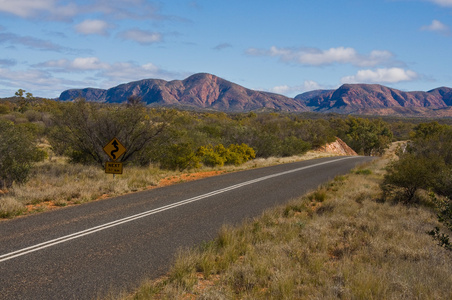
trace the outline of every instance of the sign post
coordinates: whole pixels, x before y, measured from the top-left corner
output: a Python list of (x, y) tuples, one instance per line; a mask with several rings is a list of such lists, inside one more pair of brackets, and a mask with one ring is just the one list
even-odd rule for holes
[(116, 137), (114, 137), (103, 149), (106, 153), (113, 161), (114, 162), (106, 162), (105, 167), (105, 172), (108, 173), (113, 174), (113, 178), (116, 174), (122, 174), (123, 172), (123, 168), (122, 163), (118, 162), (116, 162), (117, 159), (126, 152), (126, 148), (122, 145)]

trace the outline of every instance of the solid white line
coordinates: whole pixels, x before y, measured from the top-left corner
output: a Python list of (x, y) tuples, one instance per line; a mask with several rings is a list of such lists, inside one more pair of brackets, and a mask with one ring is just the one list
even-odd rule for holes
[(144, 212), (120, 219), (81, 231), (51, 240), (15, 251), (6, 254), (0, 255), (0, 262), (6, 261), (18, 257), (40, 250), (62, 243), (113, 227), (139, 219), (168, 210), (216, 195), (265, 180), (276, 177), (285, 175), (306, 169), (347, 159), (354, 158), (352, 157), (345, 157), (338, 159), (320, 163), (274, 174), (262, 177), (234, 185), (184, 200)]

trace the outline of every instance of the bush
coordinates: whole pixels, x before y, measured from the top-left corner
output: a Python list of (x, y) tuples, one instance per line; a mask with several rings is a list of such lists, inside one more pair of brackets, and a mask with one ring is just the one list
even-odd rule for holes
[[(449, 233), (452, 232), (452, 201), (448, 198), (443, 199), (439, 200), (434, 193), (430, 193), (430, 196), (434, 204), (436, 205), (438, 213), (438, 219), (444, 226)], [(433, 231), (427, 232), (437, 241), (439, 245), (452, 252), (452, 243), (450, 239), (449, 235), (442, 232), (439, 227), (435, 227)]]
[(227, 149), (221, 144), (214, 147), (211, 145), (203, 146), (198, 149), (196, 154), (204, 165), (212, 167), (217, 166), (223, 166), (224, 164), (235, 165), (239, 165), (245, 162), (255, 158), (255, 152), (252, 148), (245, 144), (238, 145), (236, 144), (230, 144)]
[(180, 143), (178, 144), (174, 144), (167, 147), (162, 155), (159, 160), (160, 166), (161, 168), (173, 170), (181, 170), (195, 168), (199, 167), (200, 159), (192, 149), (191, 144), (187, 143)]
[(226, 157), (226, 164), (230, 164), (239, 165), (244, 163), (250, 160), (255, 158), (256, 155), (254, 149), (243, 143), (241, 145), (233, 144), (232, 144), (227, 148)]
[(260, 132), (256, 129), (256, 138), (252, 145), (252, 147), (256, 149), (256, 155), (259, 157), (263, 157), (265, 158), (273, 156), (280, 156), (280, 151), (281, 141), (279, 137), (266, 131)]
[(8, 105), (4, 104), (0, 104), (0, 114), (8, 114), (10, 111), (10, 109)]
[[(418, 124), (411, 135), (412, 139), (404, 149), (398, 152), (399, 160), (392, 163), (388, 168), (388, 172), (384, 179), (382, 186), (385, 196), (391, 195), (405, 203), (416, 203), (415, 193), (420, 189), (429, 190), (432, 201), (436, 205), (438, 220), (443, 223), (448, 233), (443, 233), (438, 226), (428, 232), (440, 245), (448, 250), (452, 250), (452, 245), (448, 235), (452, 230), (452, 204), (451, 200), (452, 192), (452, 127), (445, 125), (440, 125), (436, 122)], [(400, 190), (403, 192), (398, 195), (394, 193)], [(442, 200), (438, 200), (437, 195), (442, 196)]]
[(398, 202), (400, 201), (406, 204), (410, 203), (417, 202), (415, 197), (416, 193), (419, 189), (426, 189), (430, 187), (434, 181), (435, 174), (442, 168), (440, 160), (434, 160), (416, 156), (412, 154), (408, 153), (401, 156), (397, 161), (393, 162), (388, 166), (386, 175), (382, 184), (382, 188), (385, 198), (391, 198)]
[(312, 146), (308, 143), (294, 136), (290, 136), (290, 137), (285, 138), (282, 146), (281, 153), (282, 156), (286, 156), (299, 155), (306, 153), (311, 147)]
[(14, 125), (11, 121), (0, 120), (0, 188), (12, 186), (13, 182), (19, 183), (23, 183), (27, 181), (29, 174), (34, 162), (42, 161), (47, 154), (43, 151), (38, 149), (36, 145), (36, 138), (32, 132), (25, 126), (21, 125)]
[(434, 122), (432, 123), (418, 125), (412, 135), (413, 141), (409, 142), (406, 148), (398, 153), (399, 160), (390, 164), (382, 188), (388, 192), (396, 188), (404, 190), (404, 196), (402, 201), (407, 203), (412, 201), (415, 193), (419, 189), (430, 190), (440, 195), (451, 198), (452, 194), (452, 155), (450, 149), (452, 149), (452, 128), (445, 126), (441, 126)]
[(198, 149), (196, 154), (200, 159), (202, 163), (206, 166), (212, 167), (217, 166), (223, 166), (226, 160), (225, 157), (221, 156), (220, 153), (216, 152), (213, 146), (212, 145), (208, 145), (206, 146), (202, 146)]

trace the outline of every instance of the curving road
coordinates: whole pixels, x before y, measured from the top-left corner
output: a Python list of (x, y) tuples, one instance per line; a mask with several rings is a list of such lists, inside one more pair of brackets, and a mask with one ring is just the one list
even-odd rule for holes
[(0, 299), (94, 299), (112, 291), (133, 290), (144, 278), (154, 278), (164, 274), (178, 248), (192, 246), (214, 238), (222, 224), (237, 224), (248, 218), (256, 217), (269, 208), (285, 203), (291, 199), (302, 195), (340, 174), (344, 174), (357, 165), (373, 159), (369, 157), (332, 157), (262, 168), (228, 174), (80, 205), (21, 218), (0, 222)]

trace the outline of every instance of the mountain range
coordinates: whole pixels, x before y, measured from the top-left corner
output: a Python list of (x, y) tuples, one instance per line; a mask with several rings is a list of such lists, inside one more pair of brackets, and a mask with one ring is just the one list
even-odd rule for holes
[(59, 99), (63, 101), (72, 100), (82, 97), (89, 101), (113, 103), (119, 103), (124, 102), (132, 95), (141, 97), (143, 102), (151, 106), (177, 106), (216, 110), (228, 112), (237, 112), (257, 110), (262, 108), (281, 111), (306, 111), (308, 110), (301, 102), (294, 99), (277, 94), (248, 89), (219, 77), (210, 74), (202, 73), (197, 73), (183, 80), (178, 80), (168, 81), (157, 79), (146, 79), (116, 86), (107, 90), (90, 88), (80, 89), (74, 89), (65, 91), (60, 95)]
[(418, 91), (406, 92), (380, 85), (374, 84), (345, 84), (335, 90), (317, 90), (300, 94), (294, 98), (308, 107), (310, 111), (325, 112), (387, 115), (392, 115), (396, 114), (401, 115), (407, 114), (411, 115), (452, 116), (452, 89), (445, 87), (436, 88), (427, 92)]
[(91, 88), (65, 90), (58, 99), (64, 101), (70, 101), (79, 98), (84, 98), (89, 101), (112, 103), (123, 103), (131, 96), (139, 96), (146, 105), (153, 106), (165, 106), (188, 107), (196, 109), (209, 109), (227, 112), (243, 112), (257, 110), (267, 110), (297, 112), (304, 112), (311, 111), (318, 112), (348, 114), (399, 115), (408, 115), (437, 117), (452, 116), (452, 88), (442, 87), (425, 92), (420, 91), (406, 92), (376, 84), (345, 84), (334, 90), (316, 90), (304, 93), (292, 98), (273, 93), (251, 90), (211, 74), (199, 73), (182, 80), (167, 81), (159, 79), (146, 79), (119, 85), (108, 90)]

